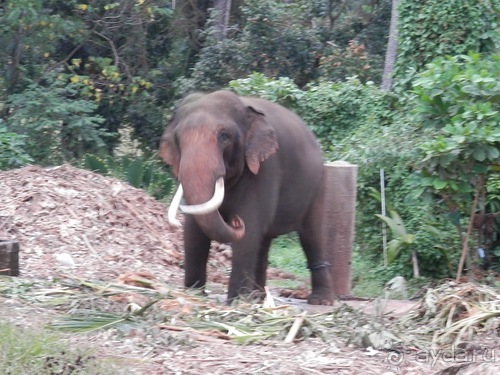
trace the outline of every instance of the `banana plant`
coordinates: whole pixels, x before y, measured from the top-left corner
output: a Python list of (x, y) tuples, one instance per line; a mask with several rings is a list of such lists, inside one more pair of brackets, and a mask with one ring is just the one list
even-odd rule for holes
[(401, 251), (406, 248), (410, 250), (412, 259), (414, 277), (419, 277), (419, 269), (417, 255), (415, 249), (411, 247), (415, 241), (415, 234), (409, 234), (406, 229), (403, 221), (397, 212), (393, 210), (389, 210), (390, 217), (378, 214), (375, 215), (386, 223), (391, 230), (393, 238), (388, 244), (387, 251), (387, 259), (389, 264), (393, 262), (399, 255)]

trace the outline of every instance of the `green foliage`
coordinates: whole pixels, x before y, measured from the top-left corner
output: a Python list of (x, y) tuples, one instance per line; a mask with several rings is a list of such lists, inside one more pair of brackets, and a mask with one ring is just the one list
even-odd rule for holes
[(379, 128), (390, 123), (392, 115), (391, 109), (392, 101), (391, 94), (384, 93), (372, 84), (362, 84), (357, 78), (351, 78), (343, 83), (321, 82), (315, 85), (309, 85), (300, 102), (298, 112), (309, 125), (319, 139), (325, 151), (333, 154), (326, 157), (330, 158), (340, 154), (346, 150), (341, 143), (363, 125)]
[[(165, 32), (173, 13), (170, 0), (127, 0), (113, 3), (97, 0), (81, 3), (75, 0), (27, 1), (6, 1), (0, 12), (0, 45), (5, 46), (0, 52), (0, 96), (7, 102), (0, 115), (7, 123), (10, 130), (28, 135), (27, 143), (33, 142), (30, 136), (53, 134), (57, 138), (64, 137), (63, 148), (59, 147), (58, 142), (38, 144), (39, 150), (28, 147), (34, 162), (39, 164), (58, 163), (80, 157), (83, 152), (95, 152), (104, 145), (110, 151), (118, 138), (118, 131), (125, 121), (137, 129), (135, 136), (142, 137), (144, 146), (157, 147), (161, 113), (157, 106), (165, 97), (164, 79), (158, 79), (161, 72), (158, 68), (169, 51), (169, 39), (164, 35), (158, 37), (158, 31)], [(22, 104), (23, 98), (14, 94), (26, 96), (35, 114), (32, 119), (38, 124), (30, 123), (22, 130), (12, 128), (11, 124), (18, 125), (20, 118), (24, 123), (28, 118)], [(74, 117), (69, 125), (64, 124), (57, 129), (57, 115), (64, 121), (69, 117)], [(38, 104), (47, 105), (47, 110), (43, 112)], [(77, 124), (75, 113), (81, 114)], [(153, 88), (153, 80), (160, 83)], [(45, 100), (34, 98), (39, 95)], [(147, 115), (139, 116), (140, 111)]]
[(395, 99), (392, 94), (382, 91), (370, 83), (364, 85), (356, 78), (349, 78), (344, 82), (323, 82), (308, 85), (305, 90), (301, 90), (293, 81), (288, 78), (271, 79), (260, 73), (254, 73), (245, 78), (229, 82), (229, 87), (238, 94), (256, 96), (282, 104), (298, 113), (315, 133), (327, 154), (328, 158), (337, 157), (346, 152), (343, 141), (353, 134), (361, 127), (366, 127), (379, 129), (392, 121), (392, 106)]
[(345, 48), (341, 49), (336, 46), (330, 46), (326, 48), (322, 57), (319, 63), (319, 74), (322, 80), (331, 81), (342, 81), (349, 77), (356, 76), (360, 81), (365, 82), (374, 81), (380, 83), (382, 71), (380, 68), (383, 64), (382, 56), (370, 56), (366, 50), (366, 47), (362, 44), (358, 44), (355, 40), (350, 40)]
[(111, 366), (98, 361), (93, 353), (83, 351), (76, 348), (69, 349), (67, 343), (60, 337), (45, 331), (38, 331), (31, 329), (22, 329), (4, 322), (0, 322), (0, 362), (0, 373), (15, 375), (35, 375), (72, 374), (88, 375), (102, 373), (111, 373), (113, 370)]
[(6, 119), (7, 128), (25, 136), (25, 149), (31, 158), (40, 164), (47, 165), (80, 158), (85, 152), (102, 150), (105, 146), (104, 139), (108, 134), (98, 127), (104, 121), (101, 117), (94, 114), (97, 107), (95, 103), (79, 98), (78, 86), (74, 84), (65, 84), (57, 80), (45, 85), (35, 83), (31, 84), (24, 91), (8, 96), (9, 115)]
[(132, 186), (146, 190), (149, 194), (158, 199), (161, 199), (171, 194), (174, 181), (170, 174), (166, 170), (163, 164), (155, 158), (151, 159), (140, 158), (138, 157), (132, 158), (127, 156), (119, 157), (101, 157), (89, 154), (83, 158), (83, 167), (90, 170), (104, 175), (108, 175), (125, 180)]
[[(310, 1), (278, 2), (270, 0), (245, 1), (241, 9), (241, 32), (232, 34), (222, 41), (212, 37), (218, 32), (218, 26), (215, 22), (212, 27), (207, 27), (205, 34), (205, 45), (200, 52), (200, 58), (194, 68), (190, 87), (205, 89), (213, 89), (223, 87), (231, 80), (243, 78), (256, 71), (272, 78), (287, 77), (301, 87), (320, 77), (327, 80), (343, 80), (350, 75), (358, 75), (361, 80), (379, 80), (381, 73), (383, 48), (372, 48), (376, 53), (369, 53), (366, 47), (357, 39), (376, 44), (375, 39), (362, 35), (365, 28), (370, 25), (371, 16), (378, 12), (379, 8), (364, 12), (361, 7), (356, 9), (355, 22), (351, 19), (338, 19), (338, 23), (332, 24), (334, 16)], [(377, 31), (378, 40), (384, 40), (384, 35)], [(380, 17), (382, 23), (389, 20)]]
[[(81, 20), (67, 17), (59, 12), (51, 12), (49, 4), (43, 0), (8, 0), (3, 3), (0, 13), (0, 45), (5, 46), (0, 53), (0, 76), (5, 77), (6, 93), (18, 92), (22, 90), (33, 81), (41, 78), (47, 71), (48, 66), (51, 62), (51, 58), (58, 49), (58, 41), (68, 38), (73, 38), (77, 39), (82, 36), (83, 24)], [(74, 5), (77, 1), (71, 0), (68, 5)]]
[(500, 85), (498, 78), (500, 71), (500, 55), (483, 56), (476, 54), (470, 54), (466, 56), (458, 56), (440, 59), (428, 65), (427, 70), (421, 73), (412, 85), (417, 96), (417, 112), (420, 116), (424, 125), (432, 131), (432, 136), (420, 145), (425, 155), (421, 163), (420, 192), (427, 189), (449, 197), (455, 196), (459, 200), (474, 190), (478, 176), (487, 173), (498, 161), (500, 154)]
[[(415, 161), (422, 158), (421, 150), (416, 145), (420, 144), (425, 135), (419, 125), (414, 122), (413, 104), (407, 96), (401, 96), (398, 101), (391, 97), (387, 98), (390, 104), (387, 108), (393, 112), (385, 124), (366, 121), (362, 123), (351, 133), (336, 143), (338, 151), (331, 154), (329, 158), (345, 160), (358, 165), (356, 229), (356, 242), (358, 251), (370, 256), (372, 264), (382, 264), (382, 227), (380, 221), (373, 215), (380, 211), (380, 169), (385, 169), (385, 192), (387, 209), (397, 211), (404, 220), (407, 232), (416, 236), (412, 248), (417, 252), (421, 276), (444, 277), (450, 276), (449, 264), (455, 264), (458, 252), (454, 251), (461, 246), (456, 234), (456, 229), (445, 219), (441, 201), (426, 201), (412, 197), (415, 189), (412, 179)], [(410, 252), (403, 252), (387, 269), (388, 280), (398, 274), (410, 278), (412, 273)], [(426, 229), (426, 226), (434, 226), (442, 235), (437, 236)]]
[(415, 234), (409, 234), (406, 229), (403, 221), (399, 215), (396, 211), (390, 211), (391, 218), (383, 215), (377, 214), (375, 215), (385, 222), (391, 230), (393, 235), (393, 239), (389, 243), (387, 249), (387, 260), (389, 264), (393, 262), (398, 256), (400, 252), (403, 248), (408, 247), (414, 244), (415, 240)]
[(485, 204), (487, 212), (495, 213), (500, 211), (500, 167), (493, 168), (493, 172), (488, 177), (485, 187), (486, 193), (486, 200)]
[(290, 3), (280, 2), (269, 0), (252, 0), (245, 2), (241, 10), (245, 22), (241, 33), (235, 37), (220, 41), (209, 38), (213, 32), (210, 28), (206, 31), (209, 36), (207, 46), (201, 50), (200, 59), (193, 70), (193, 78), (196, 86), (204, 89), (222, 87), (230, 80), (245, 77), (253, 71), (257, 71), (271, 77), (289, 77), (299, 84), (306, 84), (315, 74), (316, 54), (321, 45), (315, 32), (311, 27), (305, 27), (308, 21), (310, 5), (303, 1)]
[(498, 48), (500, 40), (497, 25), (497, 16), (500, 9), (500, 2), (496, 0), (424, 0), (420, 1), (402, 0), (399, 7), (398, 46), (398, 53), (396, 75), (403, 80), (408, 79), (406, 75), (423, 70), (426, 64), (440, 56), (465, 54), (470, 51), (479, 52), (488, 52)]
[(279, 103), (291, 109), (295, 109), (299, 107), (299, 101), (303, 98), (304, 93), (290, 78), (284, 77), (276, 79), (267, 78), (263, 73), (252, 73), (246, 78), (235, 80), (229, 82), (229, 88), (237, 94), (239, 95), (254, 96), (258, 97)]
[(24, 151), (26, 137), (13, 132), (9, 132), (5, 126), (0, 123), (0, 170), (18, 167), (28, 163), (32, 161), (31, 157)]

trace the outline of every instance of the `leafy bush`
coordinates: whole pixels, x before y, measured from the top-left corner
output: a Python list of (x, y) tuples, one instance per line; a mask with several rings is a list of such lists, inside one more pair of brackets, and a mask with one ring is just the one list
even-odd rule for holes
[(7, 131), (7, 128), (0, 123), (0, 170), (18, 167), (28, 163), (32, 161), (31, 157), (24, 151), (26, 139), (25, 137), (16, 133)]
[[(356, 232), (357, 251), (372, 259), (372, 264), (382, 263), (382, 224), (374, 215), (381, 212), (379, 197), (373, 193), (380, 190), (380, 169), (385, 170), (386, 209), (398, 211), (408, 232), (416, 236), (411, 247), (417, 254), (421, 276), (440, 277), (450, 277), (450, 264), (456, 264), (457, 252), (452, 251), (461, 246), (456, 237), (456, 230), (451, 223), (443, 218), (443, 211), (439, 202), (423, 201), (412, 196), (415, 189), (412, 179), (415, 160), (422, 159), (422, 151), (416, 146), (422, 142), (423, 132), (420, 126), (415, 122), (411, 98), (402, 96), (397, 100), (390, 96), (385, 98), (389, 104), (384, 107), (375, 106), (374, 109), (383, 108), (382, 113), (392, 112), (388, 115), (380, 117), (385, 121), (363, 121), (348, 135), (336, 143), (337, 148), (330, 154), (330, 159), (342, 159), (358, 165)], [(409, 254), (403, 254), (388, 268), (396, 273), (387, 272), (387, 280), (397, 275), (396, 270), (402, 276), (411, 277), (412, 271), (411, 258)], [(388, 230), (389, 240), (394, 239)]]
[(479, 177), (489, 171), (498, 161), (500, 154), (500, 83), (497, 78), (500, 71), (500, 55), (484, 56), (477, 54), (470, 54), (466, 56), (458, 56), (440, 59), (428, 65), (428, 69), (420, 74), (413, 84), (417, 102), (416, 109), (424, 125), (431, 130), (434, 136), (420, 145), (426, 156), (421, 163), (420, 194), (426, 189), (454, 199), (456, 204), (460, 201), (471, 202), (471, 196), (467, 197), (474, 189)]
[(98, 106), (93, 102), (79, 98), (79, 86), (71, 83), (67, 84), (57, 80), (53, 80), (46, 85), (35, 83), (31, 84), (24, 91), (8, 96), (9, 114), (5, 121), (6, 127), (12, 131), (25, 136), (25, 149), (34, 162), (43, 165), (58, 164), (62, 162), (80, 158), (85, 152), (102, 150), (105, 146), (104, 138), (109, 135), (98, 127), (103, 122), (103, 118), (94, 114)]
[(246, 78), (230, 81), (228, 86), (233, 91), (239, 95), (255, 96), (275, 102), (279, 103), (291, 109), (297, 109), (299, 106), (299, 101), (304, 95), (304, 93), (290, 78), (284, 77), (277, 79), (267, 78), (263, 73), (252, 73)]
[(385, 125), (390, 124), (392, 115), (391, 108), (393, 99), (390, 94), (383, 92), (372, 84), (362, 84), (357, 78), (350, 78), (345, 82), (334, 83), (330, 82), (323, 82), (313, 85), (309, 85), (300, 101), (298, 112), (318, 137), (325, 151), (332, 154), (327, 156), (328, 158), (337, 157), (345, 151), (344, 140), (363, 125), (378, 128)]

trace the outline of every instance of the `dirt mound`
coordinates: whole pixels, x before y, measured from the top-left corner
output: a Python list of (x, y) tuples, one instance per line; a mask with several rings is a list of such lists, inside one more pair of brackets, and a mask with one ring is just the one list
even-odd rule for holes
[(0, 173), (0, 239), (20, 241), (20, 270), (23, 277), (43, 278), (53, 276), (68, 267), (73, 275), (84, 278), (114, 278), (124, 272), (146, 270), (165, 280), (179, 276), (181, 232), (172, 230), (167, 221), (166, 214), (167, 207), (142, 191), (114, 178), (104, 176), (67, 165), (45, 169), (40, 167), (30, 166)]
[[(0, 171), (0, 240), (17, 240), (20, 244), (20, 276), (31, 278), (43, 278), (52, 277), (62, 272), (69, 273), (74, 277), (105, 280), (115, 279), (120, 275), (137, 272), (148, 272), (162, 282), (181, 286), (183, 277), (182, 262), (183, 255), (182, 230), (173, 228), (167, 222), (167, 205), (154, 199), (142, 190), (135, 188), (120, 180), (73, 167), (67, 164), (58, 167), (48, 168), (33, 166), (7, 171)], [(217, 285), (208, 286), (223, 294), (229, 277), (232, 250), (230, 246), (213, 242), (207, 269), (208, 281)], [(269, 276), (274, 279), (287, 278), (275, 270), (269, 268)]]

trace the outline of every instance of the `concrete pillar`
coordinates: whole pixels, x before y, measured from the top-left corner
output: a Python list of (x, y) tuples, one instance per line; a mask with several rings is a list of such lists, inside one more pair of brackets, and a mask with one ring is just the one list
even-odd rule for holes
[(351, 263), (354, 235), (356, 193), (357, 166), (344, 161), (336, 161), (325, 165), (325, 181), (326, 185), (325, 194), (325, 203), (323, 229), (323, 244), (327, 259), (331, 264), (331, 269), (333, 288), (336, 296), (349, 296), (351, 293)]

